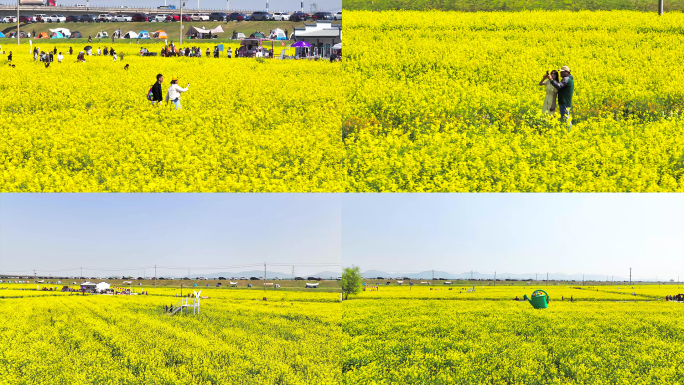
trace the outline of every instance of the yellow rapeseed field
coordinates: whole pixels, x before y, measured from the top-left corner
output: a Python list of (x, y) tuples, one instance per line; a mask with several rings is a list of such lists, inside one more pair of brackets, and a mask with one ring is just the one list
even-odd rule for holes
[[(7, 65), (4, 56), (0, 62), (0, 92), (2, 99), (0, 124), (0, 191), (27, 192), (64, 191), (69, 192), (102, 191), (150, 192), (183, 191), (342, 191), (343, 151), (340, 137), (342, 93), (341, 63), (242, 59), (213, 58), (177, 58), (143, 57), (136, 55), (143, 45), (114, 43), (115, 51), (126, 54), (123, 61), (113, 62), (111, 57), (87, 57), (86, 63), (76, 63), (75, 55), (83, 46), (74, 46), (74, 56), (65, 55), (64, 63), (55, 62), (48, 68), (33, 60), (28, 43), (17, 47), (4, 38), (3, 50), (14, 54), (14, 68)], [(164, 96), (172, 76), (178, 76), (180, 86), (191, 84), (188, 92), (181, 96), (183, 111), (175, 111), (169, 107), (153, 108), (147, 100), (147, 94), (158, 73), (165, 75)], [(34, 46), (66, 52), (71, 44), (36, 40)], [(191, 42), (189, 46), (213, 49), (214, 45)], [(162, 46), (149, 44), (148, 49), (159, 52)], [(102, 42), (92, 47), (111, 47), (112, 43)]]
[[(0, 299), (0, 384), (223, 384), (320, 384), (333, 385), (341, 383), (341, 321), (339, 295), (333, 296), (337, 301), (311, 302), (306, 300), (308, 293), (300, 301), (269, 296), (267, 302), (257, 293), (248, 294), (246, 290), (234, 291), (201, 291), (210, 298), (202, 300), (199, 315), (167, 315), (161, 308), (178, 302), (178, 298), (151, 291), (148, 296), (123, 296), (54, 294), (50, 296)], [(239, 294), (236, 299), (230, 294)]]
[[(348, 189), (355, 191), (567, 191), (684, 191), (684, 117), (684, 93), (676, 81), (684, 52), (684, 13), (670, 13), (658, 18), (657, 14), (622, 11), (610, 12), (542, 12), (482, 13), (390, 11), (386, 12), (348, 11), (345, 16), (345, 69), (351, 83), (343, 130)], [(541, 114), (545, 90), (537, 85), (544, 73), (568, 65), (575, 80), (572, 129)]]
[[(484, 297), (456, 298), (451, 291), (432, 291), (429, 298), (405, 287), (361, 294), (344, 303), (343, 328), (345, 336), (344, 345), (343, 378), (346, 384), (601, 384), (684, 384), (684, 372), (680, 358), (684, 352), (684, 314), (681, 303), (664, 302), (664, 296), (680, 293), (683, 287), (674, 285), (658, 288), (651, 285), (633, 289), (663, 295), (658, 301), (631, 300), (631, 295), (619, 295), (609, 300), (601, 293), (605, 290), (617, 290), (615, 286), (596, 286), (600, 291), (579, 290), (581, 298), (578, 302), (560, 301), (562, 291), (552, 287), (498, 288), (488, 300)], [(544, 288), (551, 298), (548, 309), (538, 310), (526, 302), (513, 301), (514, 296), (530, 295), (535, 288)], [(376, 295), (385, 292), (384, 298)]]

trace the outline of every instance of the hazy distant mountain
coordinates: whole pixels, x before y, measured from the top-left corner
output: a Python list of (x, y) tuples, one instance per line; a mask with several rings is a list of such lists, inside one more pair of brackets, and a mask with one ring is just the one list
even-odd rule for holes
[[(431, 279), (433, 276), (432, 270), (415, 273), (393, 273), (384, 271), (370, 270), (362, 273), (363, 278), (369, 279), (378, 277), (389, 278)], [(434, 273), (434, 278), (457, 279), (472, 279), (494, 279), (494, 274), (485, 274), (473, 271), (471, 276), (471, 272), (455, 273), (451, 273), (435, 270)], [(520, 274), (496, 273), (496, 279), (539, 280), (546, 280), (546, 273), (530, 273)], [(549, 273), (548, 280), (554, 280), (581, 281), (583, 278), (582, 274), (576, 274), (572, 275), (561, 273)], [(608, 277), (602, 275), (588, 274), (583, 276), (585, 281), (607, 281), (605, 279), (618, 281), (629, 280), (620, 276)], [(656, 279), (647, 279), (650, 281)]]

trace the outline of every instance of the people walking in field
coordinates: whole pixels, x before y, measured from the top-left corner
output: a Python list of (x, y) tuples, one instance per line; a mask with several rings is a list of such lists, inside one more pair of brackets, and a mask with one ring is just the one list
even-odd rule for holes
[(546, 114), (550, 115), (554, 115), (556, 107), (556, 102), (558, 91), (551, 83), (549, 77), (553, 80), (558, 81), (558, 71), (552, 70), (550, 74), (548, 72), (543, 76), (542, 81), (539, 82), (539, 86), (545, 86), (546, 94), (543, 104), (542, 111)]
[(152, 92), (152, 104), (153, 106), (157, 106), (161, 104), (163, 99), (163, 97), (161, 85), (163, 82), (163, 75), (159, 73), (156, 77), (156, 81), (151, 90)]
[(56, 45), (53, 50), (53, 54), (56, 55), (57, 54), (57, 50)]
[(229, 58), (229, 60), (232, 56), (232, 49), (229, 47), (227, 50), (227, 58)]
[(61, 65), (63, 58), (63, 56), (61, 52), (58, 55), (58, 63), (60, 63)]
[(173, 76), (170, 87), (168, 89), (166, 99), (167, 106), (170, 100), (174, 105), (177, 110), (181, 110), (181, 103), (180, 101), (181, 93), (188, 92), (189, 84), (184, 88), (180, 87), (177, 83), (178, 83), (178, 78), (174, 77)]
[(72, 55), (73, 55), (73, 49), (71, 46), (69, 49), (69, 54)]
[(561, 118), (564, 121), (568, 120), (569, 131), (572, 127), (571, 111), (572, 103), (572, 98), (574, 90), (574, 80), (571, 74), (568, 66), (563, 66), (560, 70), (561, 81), (556, 81), (551, 79), (550, 74), (549, 77), (550, 82), (558, 91), (558, 102)]
[(10, 51), (8, 57), (8, 62), (11, 63), (12, 61), (12, 55), (13, 57), (12, 52), (13, 51)]
[(98, 47), (97, 52), (97, 56), (101, 56), (101, 51), (100, 47)]

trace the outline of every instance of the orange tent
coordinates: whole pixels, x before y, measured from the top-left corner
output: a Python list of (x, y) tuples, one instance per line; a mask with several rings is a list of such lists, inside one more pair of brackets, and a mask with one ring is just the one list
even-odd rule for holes
[(48, 34), (46, 32), (42, 32), (38, 34), (37, 38), (49, 38)]
[(168, 35), (162, 30), (158, 30), (153, 32), (153, 38), (162, 39), (168, 39)]

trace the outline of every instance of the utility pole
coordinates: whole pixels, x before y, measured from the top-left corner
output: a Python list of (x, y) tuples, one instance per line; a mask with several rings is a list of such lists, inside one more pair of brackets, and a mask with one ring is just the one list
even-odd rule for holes
[(496, 286), (496, 272), (495, 270), (494, 277), (494, 286)]
[(582, 284), (584, 287), (585, 283), (585, 276), (583, 273), (583, 284)]
[(82, 266), (81, 266), (80, 270), (81, 269), (80, 279), (83, 279)]
[(549, 281), (548, 276), (548, 271), (547, 274), (546, 286), (548, 286), (548, 279)]
[(179, 18), (180, 24), (180, 41), (179, 45), (182, 45), (183, 29), (183, 22), (182, 13), (184, 0), (179, 0), (180, 2), (180, 20)]
[(630, 266), (629, 270), (630, 268), (630, 280), (629, 282), (631, 286), (632, 283), (632, 269)]
[[(434, 279), (434, 268), (432, 271), (432, 279), (434, 282), (435, 277)], [(303, 5), (303, 2), (302, 3)]]
[(471, 282), (473, 279), (473, 272), (471, 269)]
[(301, 2), (301, 11), (303, 14), (304, 11), (303, 0)]
[(227, 0), (227, 10), (230, 11), (230, 0)]
[(154, 286), (156, 290), (156, 288), (157, 276), (156, 271), (156, 263), (154, 268), (155, 270), (155, 279)]
[(37, 280), (37, 274), (35, 268), (34, 271), (34, 280)]
[(266, 0), (266, 12), (269, 12), (269, 0)]
[(664, 9), (664, 0), (659, 0), (658, 9), (658, 13), (661, 17), (662, 16)]
[(292, 274), (291, 279), (294, 280), (295, 270), (294, 264), (292, 267)]
[(266, 264), (264, 261), (264, 292), (266, 292)]
[(19, 12), (20, 6), (19, 8), (20, 2), (20, 0), (17, 0), (17, 40), (18, 47), (20, 44), (20, 31)]

